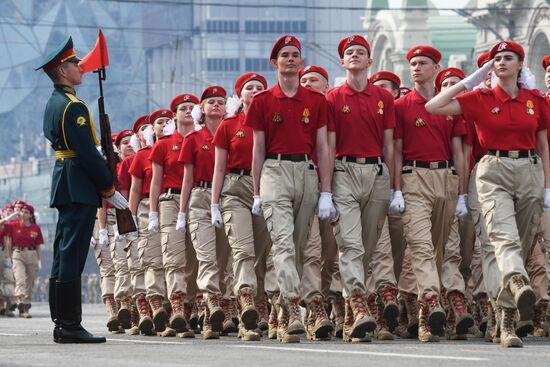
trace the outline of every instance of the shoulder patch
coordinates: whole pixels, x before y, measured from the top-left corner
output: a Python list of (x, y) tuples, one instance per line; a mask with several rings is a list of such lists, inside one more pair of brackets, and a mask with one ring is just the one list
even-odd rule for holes
[(537, 89), (533, 89), (529, 91), (536, 97), (546, 99), (546, 94), (543, 92)]
[(79, 128), (84, 127), (88, 125), (88, 121), (86, 117), (83, 115), (77, 115), (75, 118), (75, 120), (76, 124)]

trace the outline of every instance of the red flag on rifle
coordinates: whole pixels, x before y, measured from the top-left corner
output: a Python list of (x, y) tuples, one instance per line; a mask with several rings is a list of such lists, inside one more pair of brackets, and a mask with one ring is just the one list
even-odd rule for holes
[(85, 56), (82, 59), (79, 63), (83, 73), (89, 72), (98, 69), (103, 68), (109, 64), (108, 53), (106, 42), (102, 31), (100, 29), (99, 32), (94, 49)]

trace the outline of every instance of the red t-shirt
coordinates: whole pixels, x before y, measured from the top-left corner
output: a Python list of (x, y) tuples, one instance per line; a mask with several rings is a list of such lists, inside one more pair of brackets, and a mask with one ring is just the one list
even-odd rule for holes
[(151, 162), (148, 158), (151, 151), (151, 147), (146, 147), (139, 150), (135, 155), (135, 157), (130, 167), (129, 172), (132, 176), (142, 179), (142, 185), (141, 194), (143, 198), (149, 195), (152, 178), (152, 167)]
[(472, 147), (471, 149), (470, 166), (470, 170), (472, 170), (476, 162), (480, 160), (483, 156), (487, 154), (487, 149), (483, 148), (479, 142), (474, 122), (470, 120), (466, 121), (465, 120), (467, 133), (464, 138), (464, 142)]
[(122, 162), (118, 166), (118, 176), (119, 190), (125, 190), (129, 191), (131, 184), (131, 176), (129, 172), (130, 167), (136, 155), (137, 154), (132, 154), (131, 156), (124, 158)]
[(464, 115), (466, 119), (475, 121), (476, 128), (480, 143), (485, 148), (493, 150), (524, 150), (535, 149), (537, 144), (536, 132), (547, 128), (547, 121), (550, 121), (550, 106), (541, 91), (520, 89), (517, 98), (513, 99), (498, 86), (492, 89), (478, 89), (457, 97)]
[(246, 115), (245, 124), (253, 129), (265, 132), (266, 146), (266, 153), (287, 154), (312, 154), (316, 146), (316, 138), (317, 130), (328, 124), (328, 105), (323, 94), (317, 91), (299, 86), (296, 94), (292, 97), (287, 97), (277, 84), (273, 87), (254, 96), (252, 102)]
[(0, 247), (3, 246), (4, 246), (4, 238), (7, 237), (12, 237), (11, 230), (11, 224), (14, 222), (5, 222), (7, 223), (0, 224)]
[(451, 141), (452, 137), (462, 136), (466, 134), (466, 128), (462, 116), (448, 116), (431, 114), (425, 110), (426, 99), (414, 89), (413, 90), (395, 102), (396, 118), (396, 123), (395, 138), (403, 140), (403, 160), (415, 160), (429, 162), (451, 160), (453, 156), (452, 152)]
[(194, 180), (195, 184), (201, 181), (211, 182), (213, 177), (215, 154), (213, 142), (213, 135), (207, 127), (204, 127), (200, 130), (191, 132), (184, 137), (182, 150), (180, 151), (179, 162), (186, 164), (193, 164)]
[(333, 89), (327, 94), (326, 98), (329, 105), (330, 116), (328, 130), (336, 133), (336, 157), (344, 156), (365, 157), (378, 157), (383, 155), (384, 135), (385, 129), (395, 129), (395, 119), (394, 98), (389, 92), (379, 87), (370, 84), (362, 91), (356, 91), (346, 82), (341, 86)]
[(252, 166), (253, 134), (253, 129), (247, 126), (244, 126), (245, 114), (242, 112), (237, 115), (224, 120), (218, 128), (214, 136), (213, 144), (228, 151), (227, 169), (241, 169), (250, 170)]
[(30, 224), (29, 226), (25, 226), (22, 222), (16, 220), (11, 226), (12, 238), (12, 242), (14, 247), (23, 248), (30, 248), (32, 249), (44, 243), (44, 242), (40, 228), (37, 224)]
[(184, 167), (178, 160), (182, 148), (183, 138), (176, 129), (173, 134), (162, 138), (157, 142), (150, 153), (149, 160), (163, 167), (163, 191), (169, 188), (176, 189), (181, 189), (184, 172)]

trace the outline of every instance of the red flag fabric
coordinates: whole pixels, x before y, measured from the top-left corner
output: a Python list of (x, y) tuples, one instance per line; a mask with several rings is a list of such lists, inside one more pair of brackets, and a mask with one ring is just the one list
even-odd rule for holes
[(83, 73), (89, 72), (98, 69), (103, 68), (109, 64), (108, 52), (106, 43), (105, 38), (102, 31), (100, 29), (99, 32), (94, 49), (85, 56), (82, 59), (79, 63)]

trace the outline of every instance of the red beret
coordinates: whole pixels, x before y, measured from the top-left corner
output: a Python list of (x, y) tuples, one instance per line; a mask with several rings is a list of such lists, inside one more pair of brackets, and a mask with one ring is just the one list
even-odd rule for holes
[(223, 87), (219, 86), (208, 86), (203, 92), (200, 100), (201, 102), (208, 98), (217, 97), (223, 97), (225, 98), (227, 94), (225, 89)]
[(167, 109), (158, 109), (154, 111), (149, 115), (149, 119), (150, 123), (154, 123), (157, 119), (162, 118), (167, 118), (171, 119), (174, 117), (174, 113), (171, 110)]
[(477, 63), (478, 68), (481, 68), (483, 65), (491, 60), (491, 52), (489, 51), (487, 51), (478, 56)]
[(452, 67), (441, 70), (437, 75), (435, 81), (435, 86), (438, 91), (442, 90), (441, 89), (441, 85), (445, 79), (449, 78), (450, 77), (457, 77), (461, 79), (465, 79), (465, 75), (463, 71), (457, 68)]
[(137, 133), (139, 131), (140, 127), (146, 124), (150, 124), (149, 119), (149, 115), (145, 115), (138, 117), (138, 118), (133, 125), (133, 127), (132, 129), (134, 133)]
[(173, 98), (173, 99), (170, 104), (170, 109), (175, 113), (178, 106), (183, 103), (188, 102), (196, 104), (199, 104), (199, 101), (197, 97), (191, 94), (180, 94)]
[(14, 204), (6, 204), (4, 208), (2, 209), (5, 210), (9, 210), (9, 209), (13, 210), (14, 208)]
[(267, 89), (267, 80), (262, 75), (255, 73), (245, 73), (238, 78), (235, 83), (235, 92), (239, 98), (241, 95), (241, 91), (245, 84), (250, 81), (252, 80), (256, 80), (260, 82), (264, 87), (264, 89)]
[(417, 56), (424, 56), (429, 58), (433, 60), (436, 64), (440, 62), (442, 56), (439, 50), (431, 46), (423, 45), (419, 46), (416, 46), (410, 49), (407, 54), (406, 57), (410, 63), (411, 59)]
[(115, 145), (118, 147), (120, 144), (122, 139), (126, 137), (130, 136), (134, 134), (133, 130), (127, 129), (125, 130), (123, 130), (118, 133), (115, 141)]
[(398, 87), (401, 85), (401, 81), (399, 77), (395, 74), (391, 72), (387, 71), (380, 71), (370, 76), (369, 81), (372, 85), (373, 84), (377, 81), (382, 80), (388, 80), (395, 83)]
[(545, 55), (547, 56), (543, 57), (542, 62), (542, 66), (545, 71), (550, 65), (550, 55)]
[(34, 214), (34, 207), (32, 205), (25, 203), (24, 203), (21, 208), (21, 210), (25, 209), (29, 211), (32, 214)]
[(308, 73), (312, 72), (316, 72), (322, 75), (327, 81), (329, 80), (328, 73), (323, 67), (314, 65), (309, 65), (299, 71), (299, 78), (302, 78), (302, 76)]
[(353, 45), (360, 45), (365, 47), (368, 50), (369, 56), (371, 51), (370, 46), (366, 39), (363, 36), (359, 35), (353, 35), (342, 39), (339, 43), (338, 48), (338, 52), (341, 59), (344, 55), (344, 51), (349, 47)]
[(270, 56), (270, 59), (276, 59), (278, 55), (279, 50), (286, 46), (292, 46), (296, 47), (301, 53), (301, 44), (300, 42), (295, 36), (291, 35), (284, 35), (276, 41), (272, 48)]
[(498, 52), (510, 51), (516, 53), (519, 57), (520, 61), (524, 60), (525, 54), (523, 47), (519, 44), (513, 41), (509, 40), (505, 40), (494, 45), (490, 52), (490, 56), (492, 60)]
[(16, 205), (26, 205), (26, 202), (22, 200), (18, 199), (20, 200), (16, 200), (13, 205), (15, 206)]

